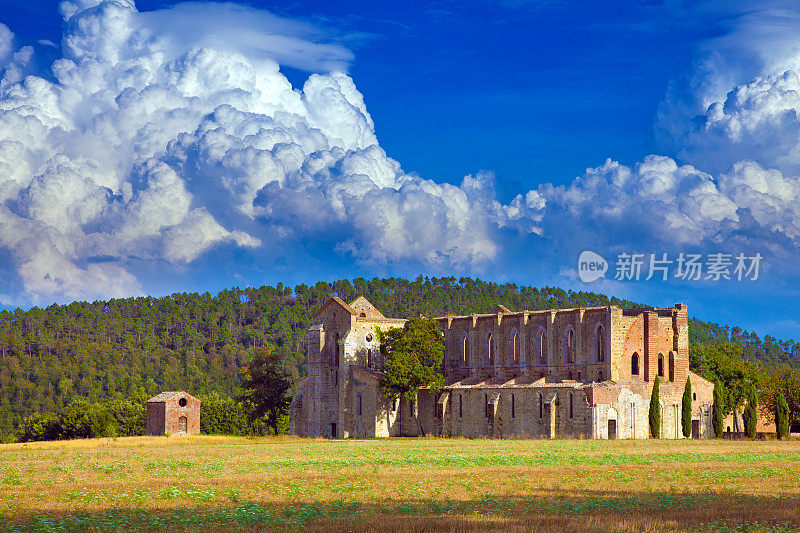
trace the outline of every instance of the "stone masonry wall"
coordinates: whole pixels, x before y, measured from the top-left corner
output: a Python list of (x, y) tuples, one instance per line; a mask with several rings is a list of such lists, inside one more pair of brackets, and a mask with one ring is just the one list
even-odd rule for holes
[[(688, 372), (688, 319), (685, 305), (662, 309), (583, 308), (512, 313), (502, 307), (490, 314), (438, 318), (445, 341), (444, 371), (446, 387), (441, 394), (422, 389), (415, 402), (387, 401), (377, 385), (383, 363), (375, 330), (403, 326), (404, 320), (386, 319), (362, 297), (351, 304), (325, 304), (309, 331), (309, 376), (297, 389), (303, 399), (291, 408), (307, 431), (292, 423), (292, 433), (312, 436), (357, 437), (409, 435), (441, 435), (506, 438), (572, 436), (591, 438), (648, 438), (648, 413), (650, 396), (661, 358), (662, 438), (680, 438), (680, 402)], [(694, 397), (692, 412), (701, 436), (710, 436), (710, 408), (713, 385), (692, 374)], [(639, 373), (632, 374), (632, 354), (637, 353)], [(545, 333), (544, 354), (540, 353), (540, 333)], [(599, 339), (603, 338), (602, 357), (597, 356)], [(339, 365), (334, 364), (338, 337)], [(572, 355), (567, 349), (571, 331)], [(464, 361), (464, 339), (468, 350)]]
[[(185, 434), (191, 435), (200, 434), (201, 401), (192, 395), (175, 395), (162, 402), (147, 402), (147, 434), (152, 436), (184, 434), (180, 431), (179, 422), (180, 417), (186, 417), (187, 423)], [(179, 405), (181, 398), (186, 400), (186, 406)]]

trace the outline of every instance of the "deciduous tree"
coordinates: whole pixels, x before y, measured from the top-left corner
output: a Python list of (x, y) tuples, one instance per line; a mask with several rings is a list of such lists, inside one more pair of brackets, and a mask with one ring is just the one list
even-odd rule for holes
[(291, 384), (281, 366), (281, 361), (270, 348), (259, 348), (254, 350), (253, 356), (247, 367), (244, 383), (245, 392), (243, 398), (248, 408), (249, 420), (253, 422), (263, 417), (267, 417), (270, 427), (278, 434), (278, 423), (281, 416), (289, 407), (290, 400), (288, 394)]
[(757, 367), (751, 362), (742, 359), (743, 347), (738, 344), (727, 342), (720, 345), (713, 345), (701, 344), (690, 347), (690, 368), (703, 377), (712, 381), (720, 380), (724, 386), (724, 404), (723, 415), (726, 415), (739, 406), (745, 397), (747, 389), (757, 381)]
[(712, 423), (716, 439), (723, 436), (724, 416), (724, 395), (723, 386), (719, 380), (716, 380), (715, 383), (713, 395), (712, 416)]
[(764, 368), (764, 373), (759, 381), (759, 402), (761, 409), (761, 413), (769, 419), (773, 418), (777, 411), (777, 399), (782, 395), (787, 404), (788, 413), (787, 414), (788, 422), (800, 420), (800, 370), (785, 364), (781, 364), (777, 366)]
[(437, 391), (442, 389), (444, 383), (441, 369), (444, 351), (443, 336), (436, 321), (430, 318), (420, 316), (409, 318), (403, 328), (394, 328), (384, 332), (378, 330), (377, 334), (384, 360), (383, 374), (380, 380), (380, 387), (385, 396), (392, 399), (402, 396), (408, 401), (415, 401), (419, 388), (428, 387)]

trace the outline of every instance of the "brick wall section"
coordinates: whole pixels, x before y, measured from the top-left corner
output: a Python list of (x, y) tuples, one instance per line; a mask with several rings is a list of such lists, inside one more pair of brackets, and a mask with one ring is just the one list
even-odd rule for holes
[[(736, 410), (736, 413), (732, 412), (724, 419), (723, 426), (723, 430), (727, 435), (735, 436), (744, 436), (744, 427), (743, 416), (744, 404)], [(774, 412), (769, 412), (761, 406), (758, 407), (758, 418), (756, 428), (757, 433), (761, 434), (772, 435), (776, 435), (776, 427), (774, 417)]]
[[(170, 393), (162, 393), (147, 402), (147, 435), (157, 436), (166, 434), (173, 435), (185, 434), (190, 435), (200, 434), (201, 400), (183, 391), (177, 391)], [(182, 431), (180, 424), (180, 417), (186, 417), (186, 432)], [(181, 405), (181, 400), (185, 400), (185, 405)]]
[(161, 436), (166, 433), (165, 420), (165, 404), (162, 402), (157, 403), (153, 402), (147, 402), (147, 436)]
[[(183, 433), (179, 427), (179, 420), (182, 416), (187, 418), (187, 428), (185, 434), (194, 435), (200, 433), (200, 400), (188, 395), (182, 395), (173, 398), (165, 402), (165, 429), (168, 434), (174, 435)], [(185, 406), (180, 406), (179, 401), (180, 398), (186, 398), (187, 401)]]
[(629, 325), (624, 317), (620, 308), (615, 307), (611, 307), (609, 315), (609, 346), (610, 350), (609, 379), (613, 381), (623, 379), (630, 379), (630, 364), (628, 359), (630, 355), (625, 348), (625, 340)]

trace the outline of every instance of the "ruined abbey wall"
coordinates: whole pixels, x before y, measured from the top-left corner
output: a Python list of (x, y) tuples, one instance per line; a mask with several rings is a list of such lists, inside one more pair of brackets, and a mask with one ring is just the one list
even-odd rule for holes
[[(291, 409), (292, 434), (331, 437), (371, 437), (426, 435), (509, 438), (548, 438), (573, 436), (587, 438), (649, 438), (648, 409), (654, 380), (659, 376), (662, 423), (660, 438), (683, 438), (680, 428), (681, 398), (689, 373), (688, 348), (688, 320), (686, 306), (678, 303), (674, 308), (621, 309), (613, 306), (559, 310), (511, 312), (499, 305), (494, 313), (438, 317), (445, 344), (443, 368), (446, 388), (440, 393), (422, 389), (414, 402), (386, 400), (378, 386), (383, 362), (375, 330), (403, 326), (404, 320), (386, 318), (362, 297), (349, 304), (333, 298), (321, 309), (309, 331), (309, 375), (300, 383)], [(694, 436), (711, 437), (711, 409), (713, 384), (691, 373), (693, 396)]]

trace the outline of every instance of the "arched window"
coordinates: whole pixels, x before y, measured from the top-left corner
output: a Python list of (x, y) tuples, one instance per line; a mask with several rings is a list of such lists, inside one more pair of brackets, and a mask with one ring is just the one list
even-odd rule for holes
[(513, 393), (511, 396), (511, 418), (515, 418), (515, 396)]
[(596, 356), (598, 362), (603, 362), (605, 359), (605, 340), (604, 329), (602, 325), (597, 327), (596, 338)]
[(539, 363), (542, 365), (546, 364), (547, 355), (546, 350), (546, 341), (545, 330), (542, 328), (540, 328), (538, 337), (539, 353)]
[(664, 377), (664, 367), (663, 354), (659, 353), (658, 358), (658, 376), (660, 377)]
[(539, 414), (539, 419), (543, 418), (543, 397), (542, 392), (538, 394)]
[(674, 381), (675, 365), (675, 357), (674, 352), (670, 352), (669, 357), (669, 381)]
[(572, 419), (574, 415), (574, 408), (573, 393), (569, 393), (569, 418)]
[(515, 329), (512, 333), (511, 347), (512, 353), (512, 360), (514, 364), (519, 364), (519, 344), (518, 333)]
[(358, 416), (362, 416), (362, 394), (358, 392), (357, 397), (357, 412)]
[(568, 373), (568, 379), (571, 380), (572, 380), (573, 376), (571, 371), (569, 372)]
[(372, 360), (372, 351), (373, 350), (369, 349), (367, 351), (367, 366), (368, 368), (372, 368), (373, 361)]
[(462, 345), (462, 362), (463, 366), (468, 366), (469, 362), (469, 342), (468, 335), (466, 332), (463, 334)]
[(459, 396), (459, 418), (463, 417), (463, 397), (460, 393)]
[(571, 364), (575, 362), (574, 343), (574, 331), (570, 326), (567, 330), (564, 341), (564, 359), (565, 363)]
[(339, 367), (340, 353), (339, 335), (337, 331), (334, 335), (334, 366)]
[(494, 347), (493, 336), (492, 332), (488, 332), (486, 339), (486, 347), (487, 361), (490, 366), (494, 364)]
[(639, 358), (638, 354), (634, 352), (631, 359), (631, 374), (634, 375), (639, 375)]
[(363, 317), (362, 318), (366, 317), (366, 313), (365, 312), (361, 312), (359, 315), (359, 317)]
[(603, 372), (602, 370), (598, 372), (598, 381), (603, 381), (604, 377)]

